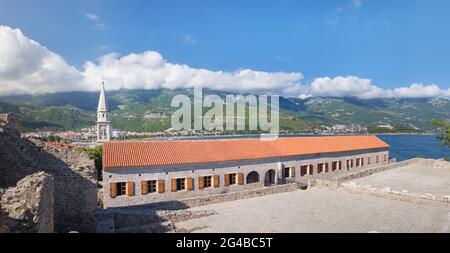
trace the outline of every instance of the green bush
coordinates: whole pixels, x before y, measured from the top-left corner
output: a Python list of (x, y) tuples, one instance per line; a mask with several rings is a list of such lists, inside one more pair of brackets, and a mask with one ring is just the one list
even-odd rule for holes
[(61, 140), (61, 138), (60, 137), (56, 135), (57, 136), (51, 135), (49, 137), (48, 135), (47, 141), (52, 142), (60, 142)]

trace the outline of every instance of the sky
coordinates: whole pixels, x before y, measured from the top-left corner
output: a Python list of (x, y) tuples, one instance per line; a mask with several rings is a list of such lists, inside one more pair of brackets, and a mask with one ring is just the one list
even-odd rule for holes
[(246, 0), (199, 1), (189, 0), (142, 1), (136, 0), (74, 0), (70, 1), (46, 0), (37, 1), (23, 0), (0, 0), (0, 95), (30, 94), (78, 90), (98, 90), (100, 81), (104, 79), (107, 89), (131, 89), (182, 88), (200, 86), (221, 90), (276, 93), (292, 97), (323, 96), (353, 96), (363, 98), (394, 97), (450, 97), (450, 0), (294, 0), (290, 1)]

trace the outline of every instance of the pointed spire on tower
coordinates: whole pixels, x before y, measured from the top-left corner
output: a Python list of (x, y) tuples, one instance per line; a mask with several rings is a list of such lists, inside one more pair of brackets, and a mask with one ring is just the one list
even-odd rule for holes
[(100, 93), (98, 106), (97, 117), (97, 142), (101, 143), (105, 141), (109, 141), (111, 136), (111, 131), (106, 102), (106, 98), (104, 81), (102, 81), (102, 85)]
[(107, 111), (106, 100), (105, 96), (105, 92), (104, 81), (102, 81), (102, 85), (100, 93), (99, 101), (98, 106), (98, 112), (103, 112)]

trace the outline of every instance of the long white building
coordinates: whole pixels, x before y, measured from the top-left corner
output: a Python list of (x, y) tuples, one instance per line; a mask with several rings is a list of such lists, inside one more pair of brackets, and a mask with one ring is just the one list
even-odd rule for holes
[(347, 173), (369, 167), (387, 165), (389, 157), (388, 145), (375, 136), (330, 136), (326, 137), (303, 137), (281, 138), (272, 140), (250, 139), (196, 140), (158, 141), (119, 141), (105, 142), (103, 147), (104, 208), (149, 204), (157, 202), (172, 201), (211, 195), (269, 187), (290, 182), (306, 182), (311, 179), (326, 178), (339, 173)]

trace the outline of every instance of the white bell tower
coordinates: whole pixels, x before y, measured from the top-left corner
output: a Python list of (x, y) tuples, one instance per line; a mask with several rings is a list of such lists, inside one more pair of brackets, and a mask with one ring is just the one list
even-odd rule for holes
[(97, 115), (97, 142), (101, 143), (105, 141), (109, 141), (111, 137), (111, 131), (110, 124), (106, 102), (106, 100), (104, 82), (102, 80), (102, 85), (100, 93), (98, 106)]

